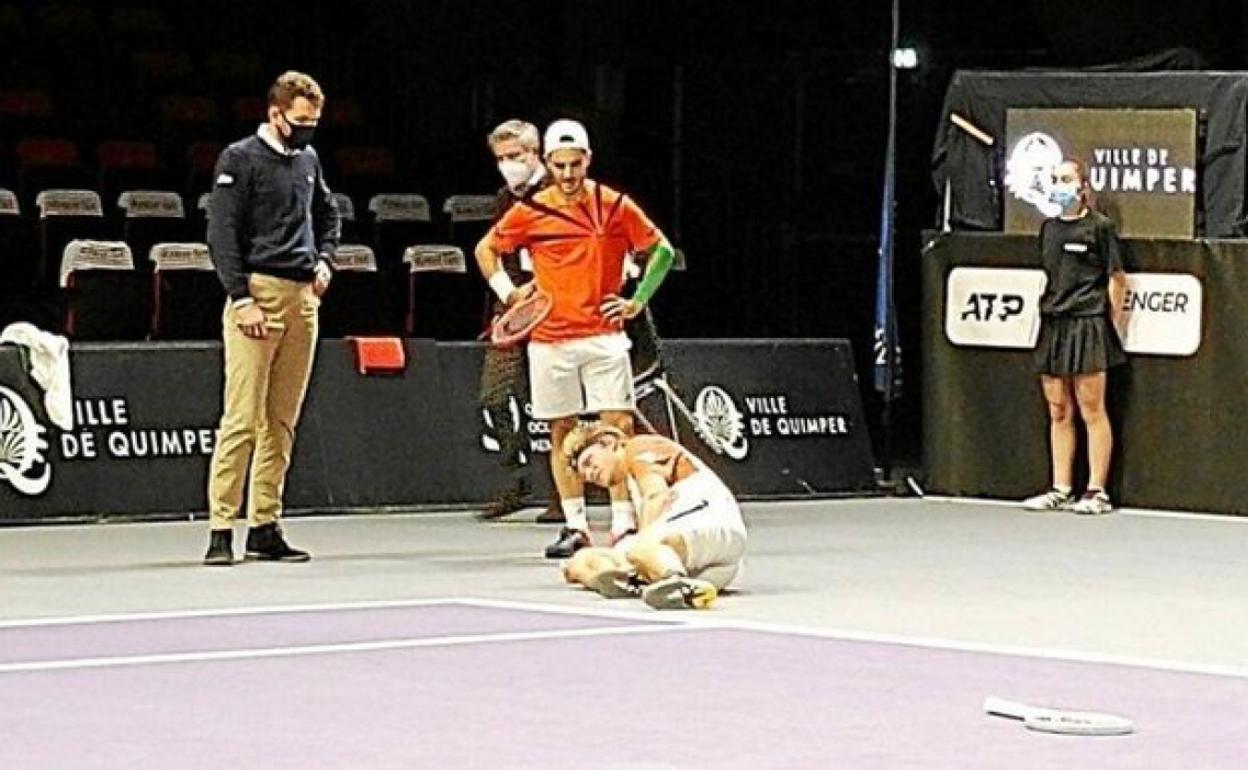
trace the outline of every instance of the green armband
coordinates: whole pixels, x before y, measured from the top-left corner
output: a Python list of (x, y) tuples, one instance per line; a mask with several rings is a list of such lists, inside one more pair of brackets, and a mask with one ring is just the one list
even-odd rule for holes
[(666, 241), (660, 241), (649, 254), (645, 272), (638, 286), (631, 299), (643, 305), (647, 304), (664, 280), (674, 261), (675, 253)]

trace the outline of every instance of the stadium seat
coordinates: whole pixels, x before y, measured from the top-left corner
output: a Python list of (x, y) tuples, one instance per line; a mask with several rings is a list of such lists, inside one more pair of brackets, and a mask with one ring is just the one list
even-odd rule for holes
[(388, 149), (381, 147), (351, 146), (339, 149), (333, 155), (332, 174), (328, 179), (330, 185), (361, 199), (367, 199), (386, 190), (394, 190), (399, 182), (394, 154)]
[(124, 214), (123, 238), (137, 256), (136, 267), (140, 272), (147, 272), (153, 265), (147, 257), (157, 243), (186, 241), (191, 238), (192, 228), (186, 217), (182, 199), (176, 192), (133, 190), (122, 193), (118, 200), (118, 207)]
[(225, 139), (216, 102), (209, 98), (188, 96), (170, 96), (161, 101), (162, 142), (167, 154), (170, 149), (182, 147), (193, 141), (200, 141), (211, 138), (221, 140)]
[(261, 55), (251, 52), (236, 52), (216, 52), (209, 55), (206, 61), (206, 70), (209, 81), (213, 84), (215, 90), (228, 92), (237, 88), (253, 89), (272, 75), (267, 71), (264, 59)]
[(6, 281), (12, 280), (14, 284), (27, 284), (33, 279), (36, 271), (35, 253), (31, 246), (30, 229), (27, 223), (22, 217), (20, 203), (15, 193), (6, 189), (0, 189), (0, 275), (7, 276)]
[[(443, 211), (447, 216), (449, 242), (463, 250), (465, 254), (472, 254), (478, 241), (489, 229), (495, 217), (497, 204), (497, 195), (461, 195), (448, 196), (443, 205)], [(482, 328), (489, 323), (493, 305), (493, 295), (481, 281), (464, 281), (447, 288), (459, 294), (455, 308), (472, 306), (476, 308), (477, 322)], [(532, 271), (525, 254), (523, 266)]]
[(394, 308), (396, 328), (408, 328), (409, 268), (403, 259), (407, 249), (414, 244), (428, 243), (433, 240), (431, 216), (427, 199), (420, 195), (390, 193), (375, 195), (369, 201), (369, 210), (373, 217), (372, 239), (379, 271), (387, 277), (389, 307)]
[(128, 48), (140, 47), (168, 40), (172, 37), (172, 31), (160, 8), (122, 6), (113, 9), (110, 15), (109, 27), (112, 38)]
[(480, 316), (482, 282), (468, 273), (465, 254), (458, 246), (443, 244), (421, 244), (409, 247), (405, 252), (403, 260), (408, 269), (408, 287), (406, 332), (409, 336), (426, 337), (448, 341), (475, 339), (481, 333)]
[(60, 285), (66, 294), (66, 314), (64, 328), (66, 335), (76, 340), (141, 340), (146, 338), (150, 319), (149, 298), (146, 281), (135, 269), (132, 253), (127, 243), (115, 241), (74, 240), (65, 247), (60, 270)]
[[(14, 144), (20, 137), (41, 135), (56, 130), (57, 113), (54, 100), (49, 92), (33, 90), (2, 90), (0, 94), (0, 142), (6, 146)], [(11, 184), (16, 184), (16, 178), (4, 180)], [(0, 169), (0, 174), (8, 173)]]
[(202, 243), (161, 243), (152, 247), (149, 255), (153, 270), (153, 299), (152, 338), (166, 340), (215, 339), (220, 337), (222, 313), (225, 303), (225, 292), (213, 267), (207, 245)]
[(62, 139), (43, 139), (36, 138), (20, 140), (16, 145), (17, 181), (19, 196), (29, 201), (30, 196), (40, 190), (53, 189), (82, 188), (88, 184), (87, 174), (81, 164), (77, 145), (71, 141)]
[(494, 218), (497, 198), (495, 195), (453, 195), (444, 200), (443, 211), (447, 216), (448, 224), (448, 234), (452, 242), (463, 247), (474, 244), (485, 234)]
[(235, 133), (240, 137), (255, 131), (259, 124), (267, 121), (267, 103), (265, 99), (257, 97), (244, 97), (234, 100), (230, 105), (230, 111)]
[(116, 201), (118, 195), (127, 190), (151, 189), (159, 186), (161, 179), (156, 147), (148, 142), (126, 141), (107, 141), (99, 144), (96, 149), (98, 173), (97, 190), (104, 201), (110, 202)]
[(341, 232), (340, 243), (360, 243), (360, 229), (356, 218), (354, 202), (350, 196), (344, 193), (333, 193), (333, 197), (336, 203), (340, 217), (341, 225)]
[(320, 313), (321, 335), (327, 337), (341, 337), (350, 335), (381, 336), (401, 336), (403, 327), (396, 323), (396, 315), (391, 305), (392, 297), (387, 274), (380, 272), (372, 248), (357, 244), (344, 244), (339, 247), (335, 260), (336, 270), (330, 289), (324, 297)]
[(208, 221), (210, 217), (211, 199), (211, 192), (204, 192), (199, 195), (196, 200), (196, 213), (206, 237), (206, 229)]
[(183, 51), (149, 50), (131, 53), (131, 66), (135, 86), (138, 91), (149, 96), (166, 93), (182, 86), (191, 79), (194, 72), (193, 62), (190, 53)]
[(182, 190), (189, 200), (194, 200), (201, 194), (211, 189), (214, 179), (213, 175), (216, 162), (225, 145), (216, 141), (198, 141), (190, 144), (187, 148), (185, 154), (186, 167), (185, 180)]
[(36, 204), (39, 209), (40, 254), (36, 270), (36, 280), (43, 285), (49, 285), (58, 259), (62, 258), (68, 244), (74, 240), (104, 240), (107, 236), (107, 227), (100, 198), (97, 193), (87, 190), (45, 190), (36, 196)]

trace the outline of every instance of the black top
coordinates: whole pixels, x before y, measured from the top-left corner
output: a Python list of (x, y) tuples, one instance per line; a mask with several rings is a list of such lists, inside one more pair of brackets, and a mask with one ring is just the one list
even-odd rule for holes
[(1075, 220), (1049, 218), (1041, 225), (1039, 241), (1041, 265), (1049, 279), (1040, 303), (1041, 314), (1048, 316), (1072, 317), (1102, 315), (1108, 310), (1108, 275), (1123, 270), (1119, 242), (1114, 223), (1102, 214), (1089, 209), (1085, 215)]
[[(493, 215), (495, 225), (518, 201), (531, 199), (535, 194), (551, 184), (548, 173), (535, 182), (529, 181), (517, 191), (505, 186), (501, 187), (496, 194)], [(513, 282), (517, 284), (527, 281), (520, 267), (519, 250), (511, 253), (501, 255), (501, 265)]]
[(340, 216), (325, 180), (317, 154), (311, 147), (290, 155), (279, 152), (255, 134), (227, 147), (218, 159), (210, 207), (207, 239), (214, 265), (229, 296), (235, 300), (249, 296), (247, 273), (258, 272), (298, 281), (312, 281), (317, 260), (324, 257), (330, 264), (340, 238)]

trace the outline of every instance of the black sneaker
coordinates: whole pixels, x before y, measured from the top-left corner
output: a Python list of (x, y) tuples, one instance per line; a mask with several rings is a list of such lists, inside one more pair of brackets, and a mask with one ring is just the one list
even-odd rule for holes
[(211, 530), (209, 546), (203, 560), (203, 565), (214, 566), (229, 566), (235, 563), (232, 548), (233, 530)]
[(285, 541), (281, 530), (277, 522), (257, 527), (251, 527), (248, 531), (245, 552), (245, 560), (296, 562), (308, 562), (311, 557), (309, 553), (293, 548)]
[(559, 539), (545, 548), (545, 557), (552, 559), (570, 558), (580, 549), (591, 545), (591, 540), (587, 533), (565, 527), (561, 530)]

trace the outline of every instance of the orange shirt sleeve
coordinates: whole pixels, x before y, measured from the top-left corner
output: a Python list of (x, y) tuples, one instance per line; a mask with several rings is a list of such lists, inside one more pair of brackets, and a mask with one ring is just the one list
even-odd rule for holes
[(531, 211), (525, 206), (518, 204), (512, 206), (494, 226), (490, 232), (489, 244), (497, 252), (503, 254), (509, 254), (528, 244), (529, 230), (532, 220)]
[(632, 199), (626, 197), (621, 205), (620, 216), (626, 232), (630, 247), (637, 251), (647, 251), (659, 242), (662, 234), (648, 217)]

